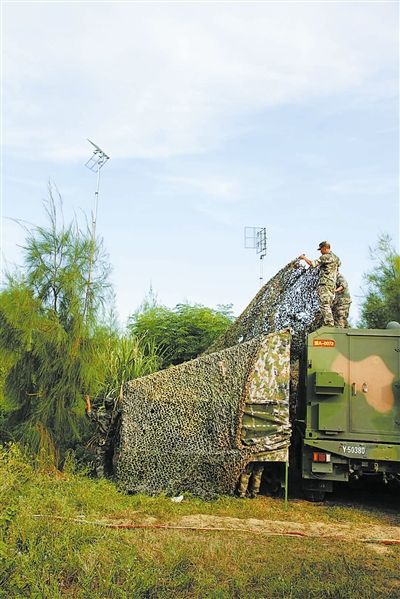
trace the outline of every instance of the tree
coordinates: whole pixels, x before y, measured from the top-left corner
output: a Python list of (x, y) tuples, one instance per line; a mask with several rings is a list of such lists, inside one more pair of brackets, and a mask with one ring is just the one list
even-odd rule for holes
[(161, 351), (162, 364), (164, 368), (172, 364), (178, 364), (196, 357), (206, 349), (232, 324), (233, 318), (231, 306), (219, 306), (216, 310), (197, 304), (178, 304), (172, 310), (153, 301), (145, 301), (141, 308), (129, 318), (128, 327), (131, 333), (153, 343)]
[(95, 394), (98, 386), (98, 363), (93, 359), (98, 342), (96, 335), (97, 320), (106, 301), (109, 289), (108, 278), (109, 267), (100, 242), (93, 239), (90, 230), (81, 231), (75, 221), (67, 226), (63, 222), (61, 196), (55, 201), (52, 187), (45, 206), (49, 222), (47, 227), (33, 227), (28, 229), (24, 253), (24, 266), (21, 272), (8, 276), (8, 286), (0, 295), (0, 349), (14, 360), (5, 380), (5, 393), (9, 408), (6, 425), (11, 438), (22, 441), (33, 451), (43, 449), (58, 462), (66, 450), (80, 439), (83, 422), (83, 393)]
[(371, 258), (375, 265), (370, 272), (364, 275), (367, 288), (361, 309), (361, 320), (360, 325), (369, 328), (385, 328), (388, 322), (395, 320), (400, 322), (400, 256), (396, 251), (392, 244), (391, 238), (387, 234), (381, 235), (376, 246), (370, 249)]

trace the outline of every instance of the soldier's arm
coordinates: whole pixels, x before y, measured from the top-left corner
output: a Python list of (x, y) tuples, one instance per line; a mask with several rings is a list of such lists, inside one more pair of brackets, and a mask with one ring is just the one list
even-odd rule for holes
[(347, 283), (341, 274), (338, 274), (336, 282), (337, 287), (335, 290), (336, 293), (340, 293), (344, 291), (348, 286)]
[(314, 267), (317, 266), (318, 262), (318, 260), (313, 261), (309, 259), (309, 258), (304, 255), (306, 254), (302, 254), (297, 258), (300, 260), (304, 260), (310, 267)]

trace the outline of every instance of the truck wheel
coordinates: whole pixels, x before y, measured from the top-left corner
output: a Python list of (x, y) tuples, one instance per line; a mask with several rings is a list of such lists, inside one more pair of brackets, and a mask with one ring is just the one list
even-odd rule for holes
[(317, 490), (304, 490), (304, 495), (307, 501), (314, 502), (320, 502), (324, 501), (325, 497), (325, 491)]

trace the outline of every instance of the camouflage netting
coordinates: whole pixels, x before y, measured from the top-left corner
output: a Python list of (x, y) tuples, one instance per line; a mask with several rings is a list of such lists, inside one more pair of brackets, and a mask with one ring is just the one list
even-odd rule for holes
[(296, 416), (297, 410), (300, 362), (305, 348), (307, 334), (317, 329), (321, 323), (321, 316), (319, 310), (319, 302), (316, 289), (319, 281), (319, 268), (314, 269), (306, 268), (298, 260), (294, 260), (282, 269), (262, 287), (252, 301), (232, 325), (206, 352), (209, 353), (233, 346), (249, 340), (258, 335), (275, 332), (287, 328), (292, 331), (290, 366), (290, 416), (292, 421)]
[(283, 268), (263, 286), (248, 306), (232, 325), (206, 352), (209, 353), (230, 347), (239, 343), (248, 341), (256, 336), (270, 333), (290, 328), (293, 334), (292, 339), (292, 354), (299, 355), (304, 347), (304, 339), (306, 334), (319, 327), (319, 304), (316, 290), (319, 278), (319, 269), (309, 269), (301, 265), (297, 259)]
[[(117, 467), (117, 480), (124, 491), (133, 492), (178, 494), (187, 491), (202, 497), (233, 493), (239, 477), (245, 466), (261, 452), (266, 452), (272, 456), (288, 448), (291, 430), (288, 414), (290, 333), (284, 331), (273, 335), (259, 336), (252, 340), (133, 381), (126, 386), (123, 405), (120, 452)], [(245, 412), (248, 420), (247, 435), (242, 441), (242, 421)]]
[[(252, 461), (286, 460), (290, 441), (289, 406), (289, 378), (290, 382), (290, 416), (295, 417), (298, 382), (299, 364), (305, 343), (305, 335), (320, 326), (317, 293), (318, 269), (306, 269), (295, 260), (276, 274), (258, 293), (243, 313), (218, 341), (200, 358), (136, 380), (126, 386), (122, 412), (121, 440), (116, 474), (121, 488), (133, 492), (177, 494), (186, 491), (204, 497), (232, 493), (245, 466)], [(287, 329), (292, 331), (291, 344), (288, 332), (278, 332)]]

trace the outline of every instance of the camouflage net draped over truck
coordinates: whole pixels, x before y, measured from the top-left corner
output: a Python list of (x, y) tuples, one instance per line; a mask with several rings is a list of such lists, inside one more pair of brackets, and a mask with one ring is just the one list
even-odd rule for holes
[[(261, 452), (269, 452), (272, 459), (289, 445), (291, 430), (288, 411), (290, 334), (287, 330), (276, 334), (258, 337), (250, 341), (138, 379), (127, 384), (123, 403), (120, 454), (117, 466), (117, 479), (121, 488), (129, 492), (178, 494), (186, 491), (204, 497), (233, 493), (239, 477), (245, 466)], [(242, 415), (246, 411), (248, 420), (247, 435), (242, 441)]]
[(243, 312), (227, 330), (206, 352), (209, 353), (230, 347), (239, 343), (248, 341), (259, 335), (266, 334), (290, 328), (292, 332), (292, 355), (299, 356), (303, 349), (306, 334), (318, 328), (320, 320), (318, 296), (316, 290), (319, 278), (319, 268), (313, 269), (305, 268), (298, 260), (294, 260), (283, 268), (263, 286)]
[(294, 260), (283, 268), (271, 279), (264, 285), (243, 312), (227, 330), (206, 352), (210, 353), (248, 341), (258, 335), (270, 333), (289, 327), (292, 333), (290, 364), (290, 412), (291, 422), (296, 417), (297, 411), (300, 363), (306, 346), (306, 336), (320, 326), (321, 320), (319, 309), (319, 302), (316, 289), (319, 281), (319, 268), (306, 268), (298, 260)]
[[(285, 461), (290, 441), (290, 424), (296, 413), (299, 364), (305, 344), (306, 335), (319, 326), (318, 300), (316, 290), (320, 269), (306, 269), (296, 260), (279, 271), (258, 293), (234, 324), (200, 358), (131, 382), (126, 386), (122, 410), (122, 424), (116, 477), (122, 489), (133, 492), (177, 494), (186, 491), (204, 497), (233, 493), (239, 477), (246, 465), (252, 461)], [(292, 333), (291, 343), (287, 332), (277, 333), (289, 327)]]

